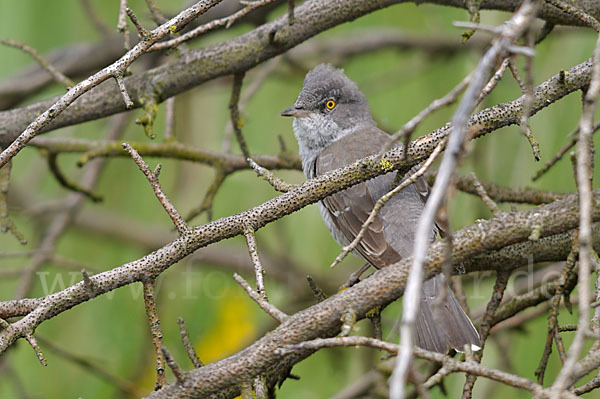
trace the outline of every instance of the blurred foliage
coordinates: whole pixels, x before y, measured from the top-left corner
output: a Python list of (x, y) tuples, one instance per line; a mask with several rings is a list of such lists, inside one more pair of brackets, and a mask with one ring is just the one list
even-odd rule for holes
[[(181, 366), (191, 368), (179, 339), (177, 316), (183, 316), (201, 360), (209, 363), (239, 351), (274, 326), (274, 322), (260, 310), (232, 280), (230, 271), (198, 262), (183, 261), (160, 276), (157, 296), (165, 343)], [(40, 325), (36, 334), (137, 385), (137, 396), (148, 393), (154, 386), (153, 351), (143, 305), (141, 284), (134, 284), (94, 299)], [(477, 63), (480, 55), (464, 50), (448, 56), (427, 56), (417, 50), (402, 51), (391, 49), (352, 58), (342, 66), (363, 90), (380, 125), (395, 130), (434, 100), (455, 86)], [(112, 384), (47, 349), (48, 367), (42, 367), (25, 341), (21, 339), (0, 361), (0, 398), (115, 397), (122, 395)], [(571, 166), (568, 156), (535, 184), (529, 179), (541, 165), (534, 161), (529, 145), (515, 125), (473, 142), (460, 170), (464, 173), (475, 171), (480, 179), (510, 186), (528, 186), (557, 191), (574, 191)], [(331, 280), (330, 286), (339, 286), (360, 263), (359, 259), (348, 259), (333, 272), (327, 267), (340, 249), (328, 234), (314, 205), (261, 229), (257, 234), (260, 253), (290, 257), (318, 282)], [(0, 35), (27, 43), (43, 53), (72, 43), (101, 40), (78, 3), (72, 0), (0, 2)], [(243, 115), (245, 136), (252, 154), (276, 154), (279, 150), (278, 134), (290, 149), (297, 150), (289, 119), (279, 117), (279, 112), (293, 103), (302, 84), (303, 72), (283, 64), (250, 101)], [(302, 379), (285, 381), (277, 396), (283, 399), (330, 397), (377, 364), (380, 354), (371, 349), (324, 349), (293, 368), (293, 373)], [(82, 211), (100, 209), (168, 231), (172, 226), (144, 177), (129, 158), (110, 159), (97, 189), (104, 197), (102, 204), (87, 203)], [(177, 98), (177, 136), (181, 141), (219, 152), (229, 114), (227, 106), (232, 82), (228, 76), (190, 90)], [(394, 27), (415, 35), (460, 38), (462, 31), (451, 26), (452, 21), (469, 19), (467, 11), (428, 5), (401, 4), (372, 14), (319, 35), (311, 41), (350, 36), (373, 27)], [(149, 248), (73, 227), (60, 239), (57, 254), (96, 271), (107, 270), (145, 255)], [(532, 379), (545, 343), (546, 319), (541, 317), (527, 325), (527, 330), (501, 333), (487, 344), (483, 364), (506, 369), (506, 354), (515, 372)], [(536, 84), (590, 57), (596, 36), (584, 29), (560, 29), (538, 46), (534, 66)], [(183, 215), (199, 204), (215, 172), (211, 168), (163, 159), (162, 186)], [(566, 142), (566, 135), (576, 127), (580, 116), (580, 93), (575, 93), (531, 118), (532, 129), (540, 143), (543, 163)], [(11, 187), (41, 205), (68, 195), (48, 172), (45, 162), (36, 149), (25, 149), (14, 161)], [(241, 212), (277, 195), (271, 187), (248, 170), (229, 177), (214, 199), (214, 218)], [(0, 235), (0, 253), (35, 249), (44, 225), (15, 205), (10, 212), (30, 242), (24, 249), (10, 236)], [(451, 224), (456, 229), (491, 215), (477, 198), (457, 192), (450, 200)], [(49, 264), (43, 268), (31, 296), (41, 296), (81, 280), (80, 273)], [(30, 57), (15, 49), (0, 47), (0, 77), (7, 79), (31, 63)], [(464, 278), (472, 308), (484, 306), (494, 284), (490, 275)], [(310, 304), (291, 299), (285, 285), (270, 279), (267, 269), (267, 287), (272, 301), (290, 314)], [(99, 138), (107, 124), (103, 119), (49, 133), (54, 137)], [(521, 92), (509, 72), (481, 107), (515, 99)], [(526, 397), (526, 393), (483, 380), (475, 386), (475, 397)], [(116, 27), (119, 2), (95, 0), (91, 2), (107, 26)], [(451, 119), (454, 105), (436, 113), (421, 125), (415, 135), (423, 135)], [(190, 46), (199, 47), (235, 36), (252, 28), (245, 25), (216, 33)], [(395, 303), (384, 312), (384, 337), (397, 340), (392, 328), (401, 307)], [(59, 164), (73, 180), (83, 173), (74, 165), (78, 155), (60, 155)], [(458, 397), (465, 377), (453, 374), (445, 382), (450, 397)], [(16, 278), (0, 279), (0, 300), (11, 299), (16, 286)], [(128, 1), (146, 27), (153, 26), (142, 0)], [(482, 24), (497, 25), (509, 17), (506, 13), (482, 12)], [(124, 139), (146, 140), (141, 127), (130, 123)], [(0, 259), (0, 269), (21, 268), (26, 258)], [(297, 171), (276, 172), (288, 182), (299, 183), (305, 178)], [(157, 1), (166, 12), (177, 12), (184, 1)], [(29, 101), (35, 101), (62, 93), (63, 89), (54, 85)], [(216, 246), (245, 250), (244, 240), (238, 237)], [(556, 375), (559, 358), (553, 352), (546, 379), (550, 380)], [(163, 104), (154, 131), (161, 133), (165, 117)], [(560, 324), (574, 322), (577, 316), (561, 311)], [(358, 333), (371, 332), (368, 321), (358, 323)], [(434, 389), (432, 397), (442, 397), (440, 389)], [(566, 332), (564, 338), (568, 346), (571, 336)], [(321, 62), (327, 62), (327, 54), (321, 54)], [(595, 135), (596, 146), (600, 145), (600, 135)], [(204, 223), (205, 215), (193, 223)], [(285, 13), (285, 6), (273, 14)], [(158, 161), (149, 159), (152, 168)], [(595, 182), (600, 178), (596, 167)], [(254, 78), (251, 70), (246, 80)]]

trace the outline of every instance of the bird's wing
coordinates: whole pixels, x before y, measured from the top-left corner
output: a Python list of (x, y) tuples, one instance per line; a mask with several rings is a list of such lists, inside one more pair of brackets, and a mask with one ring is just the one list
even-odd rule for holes
[[(327, 210), (334, 224), (342, 233), (348, 241), (352, 241), (359, 233), (379, 197), (389, 191), (394, 179), (394, 173), (389, 173), (365, 183), (361, 183), (325, 198), (322, 203)], [(383, 148), (389, 138), (387, 134), (375, 127), (367, 129), (360, 130), (335, 142), (322, 151), (316, 161), (316, 174), (320, 175), (351, 163), (363, 157), (377, 153)], [(398, 261), (403, 257), (394, 247), (387, 236), (387, 227), (380, 214), (376, 217), (367, 230), (357, 249), (364, 258), (376, 267), (383, 267)]]

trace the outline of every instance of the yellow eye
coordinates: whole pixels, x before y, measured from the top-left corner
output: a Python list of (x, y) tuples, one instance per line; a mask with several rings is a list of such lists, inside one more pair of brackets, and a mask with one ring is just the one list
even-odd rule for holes
[(326, 104), (325, 103), (327, 109), (331, 110), (336, 106), (336, 102), (333, 100), (331, 99), (327, 101)]

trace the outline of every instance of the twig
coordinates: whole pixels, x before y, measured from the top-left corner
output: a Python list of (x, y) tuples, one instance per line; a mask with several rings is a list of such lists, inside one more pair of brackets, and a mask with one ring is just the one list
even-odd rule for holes
[(262, 378), (259, 374), (254, 380), (254, 384), (255, 398), (258, 399), (268, 399), (268, 391), (265, 382), (264, 378)]
[(167, 349), (163, 344), (160, 348), (163, 355), (167, 364), (173, 373), (176, 379), (177, 383), (183, 384), (184, 380), (185, 373), (181, 369)]
[(250, 158), (247, 159), (248, 164), (252, 167), (258, 176), (262, 178), (270, 184), (276, 191), (283, 192), (287, 192), (292, 189), (294, 185), (288, 183), (283, 180), (275, 175), (267, 169), (259, 165), (253, 160)]
[(326, 299), (328, 297), (327, 296), (323, 290), (319, 287), (318, 286), (310, 275), (307, 275), (306, 277), (308, 284), (310, 288), (318, 302), (320, 302)]
[(593, 207), (592, 192), (592, 154), (591, 145), (593, 130), (593, 121), (598, 95), (600, 91), (600, 35), (595, 46), (592, 78), (588, 90), (584, 97), (582, 115), (580, 120), (577, 153), (577, 183), (579, 195), (580, 210), (579, 219), (579, 268), (578, 273), (579, 309), (578, 329), (568, 352), (567, 360), (555, 381), (553, 387), (557, 396), (574, 382), (571, 378), (574, 366), (583, 347), (585, 336), (589, 326), (589, 312), (590, 292), (589, 283), (591, 267), (592, 237), (592, 211)]
[(485, 189), (479, 181), (473, 171), (469, 176), (472, 180), (472, 184), (474, 185), (478, 195), (491, 212), (493, 216), (499, 216), (503, 212), (493, 200), (489, 196)]
[(281, 323), (285, 321), (289, 316), (283, 312), (267, 301), (253, 289), (250, 286), (241, 276), (236, 273), (234, 273), (233, 277), (235, 280), (248, 294), (259, 306), (262, 309), (273, 318)]
[(204, 364), (199, 358), (190, 340), (189, 333), (186, 326), (183, 318), (178, 316), (178, 323), (180, 332), (180, 336), (185, 349), (187, 355), (190, 360), (195, 368), (201, 368)]
[(392, 135), (385, 149), (386, 151), (393, 147), (399, 140), (404, 139), (403, 144), (403, 148), (408, 148), (408, 144), (412, 133), (423, 121), (426, 117), (435, 111), (443, 107), (453, 103), (457, 100), (458, 96), (467, 86), (471, 80), (472, 75), (470, 74), (448, 93), (444, 96), (431, 102), (428, 106), (409, 121), (397, 132)]
[(43, 353), (41, 350), (37, 341), (33, 335), (32, 331), (31, 333), (25, 333), (25, 338), (35, 352), (38, 359), (43, 366), (47, 366), (47, 362)]
[(9, 231), (22, 245), (26, 245), (27, 241), (16, 225), (9, 216), (8, 211), (8, 195), (10, 179), (10, 175), (12, 168), (12, 162), (8, 162), (6, 166), (0, 169), (0, 233), (5, 233)]
[(558, 311), (563, 297), (565, 305), (570, 309), (570, 302), (569, 297), (570, 293), (575, 287), (576, 281), (574, 273), (574, 268), (578, 253), (578, 239), (576, 234), (571, 245), (571, 250), (564, 265), (559, 286), (555, 291), (550, 303), (550, 312), (548, 316), (548, 327), (545, 346), (538, 366), (534, 373), (536, 375), (538, 383), (543, 384), (543, 381), (547, 365), (552, 349), (552, 343), (555, 342), (557, 347), (562, 364), (564, 365), (566, 358), (564, 346), (562, 339), (559, 334), (558, 321)]
[(444, 146), (445, 142), (440, 142), (421, 167), (392, 190), (378, 199), (370, 213), (368, 218), (363, 224), (360, 231), (351, 243), (343, 247), (342, 251), (336, 258), (330, 266), (332, 268), (344, 259), (346, 255), (352, 251), (357, 247), (364, 236), (368, 228), (378, 215), (380, 210), (393, 196), (397, 194), (405, 188), (412, 184), (418, 179), (430, 168), (432, 164), (441, 152)]
[[(522, 134), (526, 137), (532, 148), (534, 157), (538, 162), (541, 158), (539, 144), (531, 131), (529, 122), (529, 118), (534, 102), (534, 97), (533, 62), (533, 56), (525, 56), (525, 69), (526, 77), (525, 82), (522, 82), (517, 71), (516, 67), (512, 61), (509, 64), (510, 69), (515, 79), (519, 85), (523, 93), (523, 106), (519, 123)], [(533, 48), (533, 34), (530, 29), (526, 36), (526, 40), (529, 48)]]
[(97, 292), (95, 284), (90, 278), (86, 270), (81, 268), (81, 272), (85, 287), (91, 297), (95, 296)]
[(161, 164), (158, 164), (153, 173), (150, 169), (148, 165), (141, 157), (137, 151), (127, 143), (123, 143), (122, 146), (128, 152), (150, 183), (158, 200), (161, 204), (171, 219), (178, 231), (180, 235), (184, 235), (189, 231), (189, 227), (185, 221), (164, 193), (158, 180), (161, 168)]
[(93, 375), (102, 379), (113, 385), (125, 394), (135, 396), (137, 389), (135, 384), (117, 375), (112, 373), (106, 369), (95, 364), (89, 360), (87, 356), (73, 353), (57, 345), (51, 340), (38, 336), (37, 338), (42, 346), (69, 361), (79, 366)]
[(145, 0), (147, 6), (151, 14), (153, 19), (156, 23), (157, 25), (161, 25), (162, 24), (168, 20), (159, 9), (154, 0)]
[(201, 213), (206, 212), (208, 220), (212, 221), (213, 217), (212, 210), (212, 204), (215, 196), (227, 176), (227, 175), (221, 168), (217, 168), (214, 179), (211, 184), (208, 188), (206, 192), (205, 196), (201, 204), (196, 208), (192, 209), (186, 217), (185, 220), (189, 222), (190, 221), (201, 214)]
[(256, 277), (257, 292), (263, 300), (268, 302), (268, 298), (264, 284), (264, 270), (261, 263), (258, 253), (255, 235), (254, 230), (250, 228), (246, 228), (244, 231), (244, 235), (247, 244), (250, 257), (254, 266), (255, 277)]
[(600, 23), (597, 19), (581, 10), (575, 6), (561, 0), (546, 0), (547, 3), (551, 4), (556, 7), (565, 12), (574, 16), (586, 25), (592, 27), (596, 32), (600, 33)]
[(243, 155), (247, 160), (251, 157), (245, 140), (242, 134), (241, 129), (243, 125), (243, 121), (240, 118), (239, 110), (238, 106), (242, 84), (245, 74), (244, 72), (239, 72), (234, 75), (232, 90), (229, 106), (232, 126), (237, 140)]
[(475, 108), (477, 99), (489, 79), (498, 58), (505, 55), (508, 47), (528, 28), (537, 10), (537, 5), (526, 0), (512, 18), (504, 24), (501, 34), (482, 58), (478, 66), (458, 108), (454, 115), (452, 123), (453, 129), (448, 140), (447, 149), (441, 162), (440, 170), (418, 223), (413, 251), (413, 260), (403, 301), (403, 310), (401, 332), (401, 351), (397, 358), (390, 384), (390, 399), (400, 399), (404, 397), (404, 385), (412, 357), (414, 346), (413, 338), (415, 322), (418, 310), (423, 280), (423, 269), (426, 262), (426, 254), (436, 214), (443, 201), (451, 179), (463, 149), (470, 114)]
[(123, 34), (123, 45), (124, 49), (129, 51), (131, 47), (130, 44), (130, 39), (129, 28), (127, 22), (127, 0), (120, 0), (120, 6), (117, 26), (117, 30)]
[(295, 0), (288, 0), (288, 23), (289, 25), (293, 25), (294, 23), (294, 16)]
[[(490, 332), (495, 314), (502, 300), (507, 284), (510, 273), (506, 272), (499, 272), (497, 276), (493, 291), (492, 296), (486, 307), (486, 311), (482, 319), (479, 331), (481, 347), (477, 352), (473, 354), (473, 361), (480, 363), (483, 355), (483, 349)], [(472, 396), (472, 392), (477, 376), (473, 374), (468, 374), (463, 389), (462, 399), (470, 399)]]
[(60, 185), (69, 190), (83, 194), (94, 202), (100, 202), (103, 200), (102, 196), (86, 188), (81, 186), (77, 183), (68, 179), (62, 172), (58, 166), (57, 157), (57, 153), (49, 152), (47, 156), (48, 167), (51, 172), (59, 183)]
[[(577, 142), (577, 135), (579, 132), (579, 126), (575, 130), (568, 135), (571, 139), (549, 160), (539, 169), (531, 179), (535, 181), (545, 174), (548, 170), (558, 162)], [(600, 128), (600, 123), (593, 126), (593, 133), (597, 132)]]
[(166, 360), (163, 350), (162, 352), (163, 342), (163, 336), (157, 311), (155, 297), (155, 280), (151, 279), (143, 282), (144, 306), (145, 304), (146, 313), (152, 337), (152, 341), (154, 346), (156, 359), (156, 371), (157, 375), (156, 379), (155, 390), (162, 388), (166, 384), (165, 369)]
[(148, 38), (148, 34), (149, 34), (148, 30), (143, 27), (132, 10), (128, 7), (125, 10), (127, 15), (131, 21), (134, 25), (138, 33), (138, 37), (142, 40), (146, 40)]
[[(194, 5), (183, 11), (162, 25), (149, 32), (147, 40), (142, 40), (118, 60), (112, 64), (70, 88), (67, 93), (32, 121), (27, 127), (0, 155), (0, 168), (4, 166), (7, 162), (26, 146), (29, 141), (38, 134), (40, 130), (46, 126), (57, 117), (71, 104), (82, 95), (106, 80), (110, 78), (115, 78), (121, 89), (125, 89), (124, 82), (119, 82), (128, 66), (151, 47), (153, 43), (163, 38), (173, 30), (181, 27), (219, 2), (221, 0), (200, 0)], [(131, 103), (127, 102), (128, 95), (124, 95), (126, 105)], [(122, 4), (127, 2), (122, 0)]]
[(175, 47), (184, 42), (197, 37), (218, 27), (224, 26), (228, 28), (235, 22), (246, 15), (253, 10), (278, 0), (256, 0), (258, 1), (253, 1), (247, 4), (246, 7), (227, 17), (215, 20), (200, 26), (180, 36), (167, 41), (154, 44), (150, 49), (150, 51), (164, 50)]
[(502, 62), (499, 67), (483, 89), (480, 95), (476, 101), (476, 105), (479, 105), (492, 91), (497, 85), (503, 76), (505, 72), (507, 67), (509, 66), (510, 58), (506, 57)]
[[(450, 357), (440, 353), (428, 351), (420, 348), (415, 348), (414, 353), (416, 357), (443, 364), (446, 375), (450, 373), (459, 371), (470, 373), (504, 383), (513, 387), (526, 390), (534, 394), (534, 397), (548, 397), (550, 394), (549, 390), (528, 379), (512, 374), (489, 368), (472, 361), (458, 361)], [(350, 337), (321, 338), (303, 342), (295, 345), (289, 345), (277, 350), (281, 355), (285, 355), (291, 352), (304, 349), (307, 350), (317, 350), (323, 348), (345, 346), (349, 347), (360, 346), (366, 346), (387, 351), (392, 354), (397, 354), (401, 349), (399, 345), (371, 338), (360, 336), (354, 336)], [(575, 399), (575, 395), (565, 392), (564, 397)], [(425, 384), (426, 389), (429, 384)]]
[(23, 43), (14, 40), (6, 39), (0, 39), (0, 43), (12, 47), (19, 49), (27, 53), (37, 61), (41, 67), (47, 71), (53, 78), (57, 82), (67, 87), (72, 87), (75, 83), (71, 79), (66, 76), (57, 69), (47, 60), (33, 48)]
[(82, 0), (83, 9), (89, 19), (101, 35), (105, 38), (112, 36), (112, 33), (104, 22), (100, 19), (98, 15), (93, 8), (90, 0)]

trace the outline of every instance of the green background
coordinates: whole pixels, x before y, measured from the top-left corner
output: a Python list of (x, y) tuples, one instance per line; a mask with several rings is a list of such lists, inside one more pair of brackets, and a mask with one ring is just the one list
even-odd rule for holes
[[(157, 296), (165, 344), (183, 368), (191, 368), (179, 339), (177, 317), (184, 317), (201, 360), (210, 363), (242, 349), (276, 325), (262, 313), (231, 278), (232, 270), (185, 259), (162, 274)], [(139, 282), (86, 302), (40, 325), (36, 335), (134, 384), (137, 396), (149, 393), (154, 386), (153, 353)], [(363, 91), (380, 126), (394, 132), (436, 98), (443, 96), (477, 65), (480, 53), (462, 50), (452, 55), (430, 55), (417, 50), (390, 49), (348, 59), (342, 66)], [(505, 185), (560, 191), (574, 191), (573, 172), (568, 156), (537, 182), (530, 181), (533, 173), (567, 141), (566, 136), (577, 126), (580, 116), (580, 93), (574, 93), (531, 118), (531, 127), (539, 142), (543, 161), (536, 164), (529, 145), (517, 126), (508, 127), (473, 142), (459, 170), (463, 173), (475, 171), (479, 179)], [(19, 340), (0, 360), (0, 398), (117, 397), (123, 394), (113, 385), (41, 343), (49, 365), (42, 368), (25, 340)], [(322, 224), (316, 206), (310, 206), (263, 228), (256, 234), (261, 255), (293, 259), (293, 267), (325, 286), (338, 287), (361, 262), (350, 257), (331, 272), (328, 266), (340, 250)], [(0, 1), (0, 36), (25, 42), (43, 53), (70, 44), (101, 39), (83, 12), (80, 4), (71, 0), (35, 1)], [(283, 63), (251, 100), (243, 113), (244, 133), (252, 154), (278, 154), (280, 134), (291, 151), (297, 150), (290, 119), (279, 117), (279, 112), (293, 103), (302, 84), (303, 73)], [(125, 221), (136, 220), (147, 230), (170, 231), (170, 221), (156, 200), (149, 185), (130, 158), (110, 159), (97, 188), (105, 202), (85, 205), (83, 212), (109, 212)], [(382, 354), (369, 349), (324, 349), (293, 368), (300, 380), (287, 380), (277, 394), (281, 399), (330, 397), (367, 372)], [(220, 151), (229, 112), (228, 106), (232, 80), (228, 76), (192, 89), (177, 98), (177, 139), (211, 151)], [(460, 38), (462, 31), (453, 27), (451, 22), (469, 20), (465, 10), (429, 5), (400, 4), (343, 25), (310, 39), (350, 38), (374, 28), (387, 27), (428, 38)], [(72, 226), (60, 239), (56, 253), (95, 273), (113, 268), (147, 254), (150, 248)], [(546, 319), (540, 316), (520, 331), (503, 331), (487, 343), (483, 363), (533, 379), (545, 343)], [(566, 29), (555, 32), (538, 46), (533, 68), (536, 84), (591, 57), (596, 36), (588, 29)], [(215, 171), (202, 165), (163, 159), (162, 186), (182, 214), (199, 205)], [(13, 160), (12, 189), (27, 193), (34, 204), (46, 204), (69, 195), (50, 174), (38, 150), (27, 148)], [(248, 170), (229, 176), (214, 200), (214, 218), (247, 210), (277, 195), (270, 186)], [(451, 225), (455, 230), (491, 215), (478, 198), (457, 192), (450, 200)], [(43, 229), (34, 217), (15, 204), (10, 213), (31, 243), (22, 248), (11, 235), (0, 235), (0, 253), (34, 249)], [(47, 263), (38, 275), (32, 296), (41, 296), (81, 280), (80, 273)], [(271, 279), (267, 270), (267, 288), (272, 302), (289, 314), (312, 304), (307, 285), (302, 298), (292, 298), (284, 283)], [(18, 50), (0, 46), (0, 77), (6, 80), (32, 63), (30, 57)], [(100, 139), (105, 131), (105, 119), (51, 132), (46, 136)], [(469, 277), (464, 278), (472, 310), (486, 305), (494, 281), (491, 274), (478, 285)], [(508, 72), (481, 108), (520, 97), (519, 87)], [(528, 397), (526, 393), (481, 379), (475, 386), (474, 397), (505, 395)], [(436, 112), (420, 126), (414, 136), (426, 134), (451, 119), (455, 105)], [(113, 28), (117, 23), (118, 1), (92, 1), (105, 24)], [(253, 28), (242, 24), (192, 43), (193, 48), (228, 39)], [(390, 330), (401, 310), (395, 303), (384, 312), (385, 336), (395, 342), (398, 336)], [(78, 179), (83, 171), (75, 165), (77, 155), (59, 156), (60, 166), (71, 179)], [(458, 374), (447, 377), (446, 387), (451, 397), (459, 396), (465, 376)], [(0, 279), (0, 300), (11, 300), (16, 286), (16, 278)], [(143, 1), (128, 2), (147, 28), (153, 26)], [(245, 241), (239, 237), (215, 244), (223, 249), (245, 253)], [(483, 11), (482, 23), (496, 26), (508, 18), (510, 14)], [(142, 128), (130, 122), (124, 140), (147, 141)], [(277, 175), (294, 184), (305, 180), (299, 171), (277, 171)], [(27, 263), (23, 258), (0, 259), (0, 269), (14, 269)], [(545, 381), (552, 381), (561, 363), (554, 350)], [(34, 102), (64, 92), (56, 84), (28, 101)], [(174, 13), (182, 7), (181, 1), (157, 2), (164, 11)], [(304, 61), (307, 68), (329, 60), (326, 53)], [(164, 117), (163, 104), (154, 129), (161, 140)], [(371, 334), (368, 322), (358, 322), (357, 334)], [(561, 310), (560, 324), (574, 322), (577, 318)], [(284, 6), (273, 13), (271, 19), (286, 12)], [(205, 215), (194, 220), (194, 224), (205, 223)], [(432, 397), (442, 397), (441, 391), (435, 388)], [(256, 71), (249, 71), (246, 81), (252, 80)], [(133, 110), (134, 117), (142, 116), (142, 110)], [(564, 333), (568, 345), (572, 333)], [(158, 160), (148, 159), (152, 168)], [(600, 177), (596, 167), (595, 182)]]

